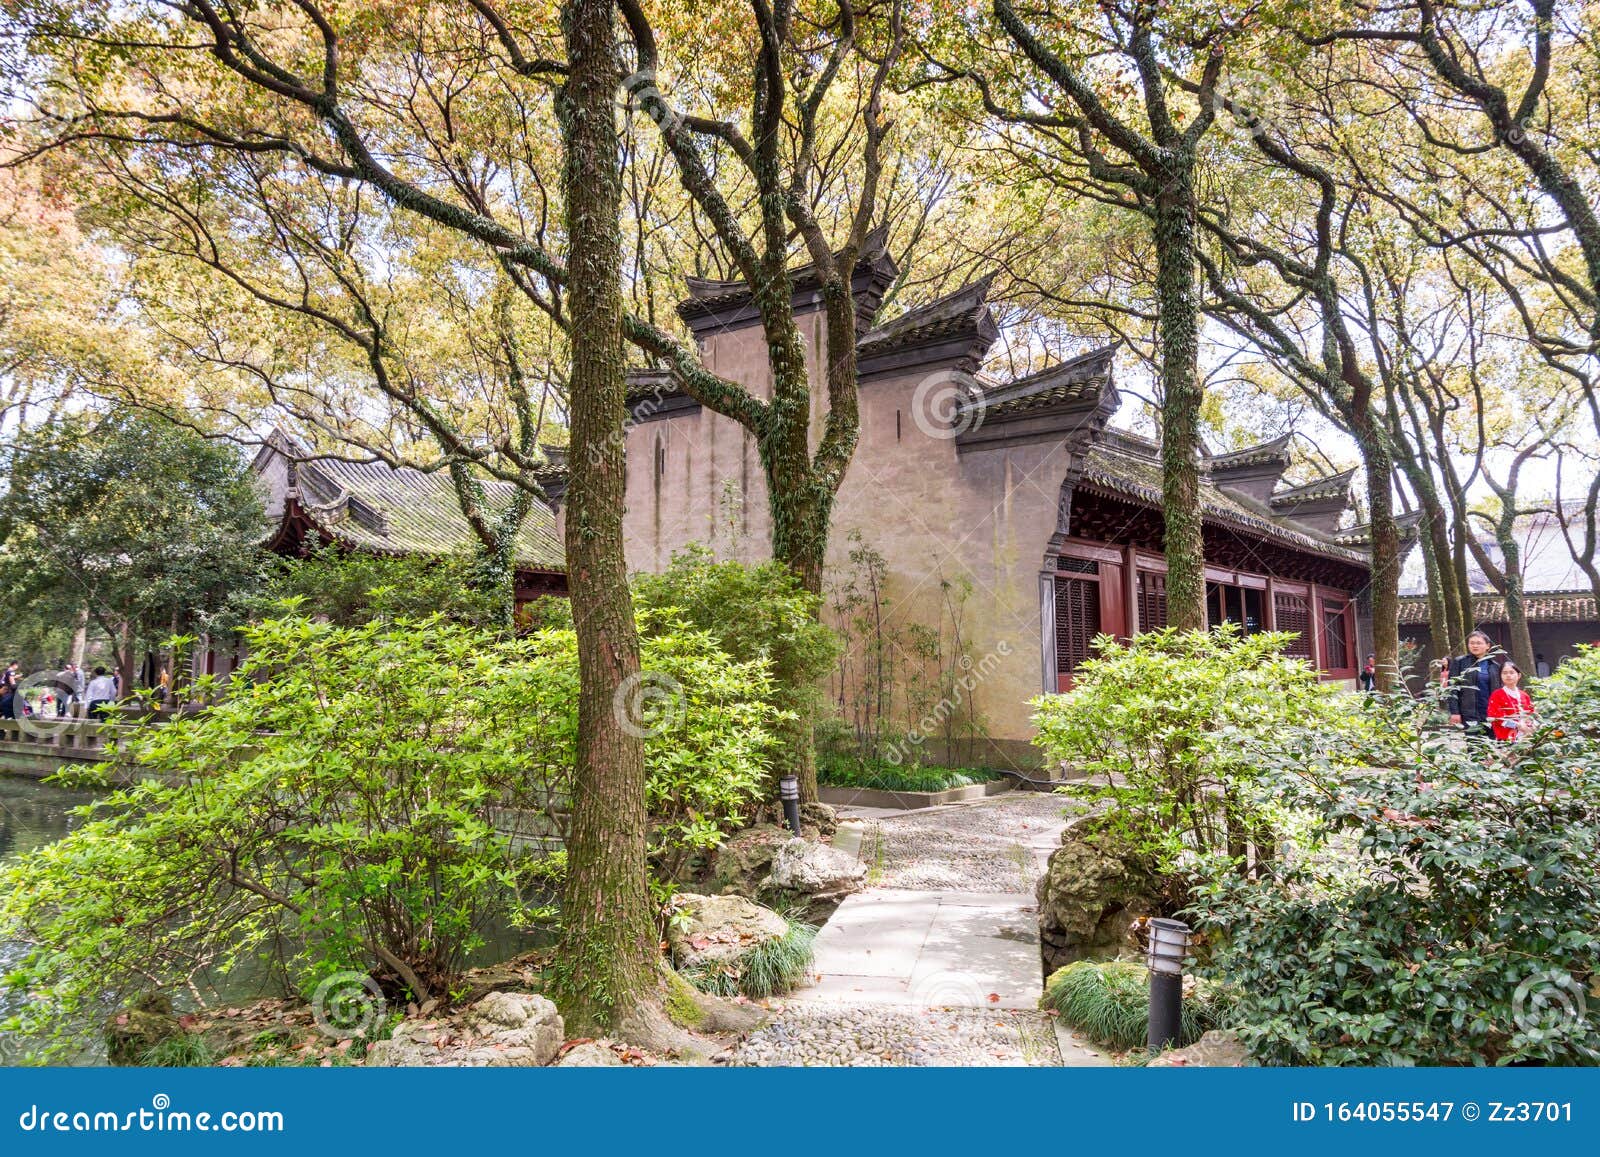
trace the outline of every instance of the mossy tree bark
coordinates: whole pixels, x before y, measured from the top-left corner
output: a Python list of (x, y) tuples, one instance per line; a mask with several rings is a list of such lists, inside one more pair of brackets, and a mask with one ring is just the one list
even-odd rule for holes
[[(812, 80), (791, 88), (783, 58), (807, 27), (790, 0), (754, 6), (756, 55), (750, 89), (749, 136), (731, 121), (711, 121), (676, 111), (651, 81), (659, 72), (654, 29), (638, 0), (619, 0), (637, 52), (633, 98), (655, 123), (675, 161), (681, 185), (706, 218), (748, 286), (766, 338), (773, 393), (766, 400), (707, 371), (695, 357), (653, 327), (635, 318), (629, 322), (629, 339), (667, 364), (686, 393), (708, 408), (738, 422), (753, 434), (768, 490), (772, 556), (792, 568), (806, 590), (820, 597), (834, 500), (856, 447), (859, 425), (856, 351), (858, 320), (851, 281), (877, 217), (884, 134), (881, 93), (902, 48), (904, 33), (899, 2), (885, 10), (881, 55), (869, 58), (859, 53), (856, 5), (841, 2), (822, 40), (805, 49), (825, 62)], [(821, 176), (819, 113), (842, 69), (859, 57), (869, 79), (861, 113), (860, 170), (844, 244), (836, 250), (813, 210), (813, 186)], [(819, 282), (827, 321), (822, 350), (828, 410), (819, 442), (812, 447), (813, 394), (804, 341), (797, 323), (787, 256), (791, 238), (799, 235)], [(803, 802), (817, 800), (813, 722), (816, 688), (791, 686), (789, 707), (797, 718), (785, 726), (773, 774), (797, 777)], [(754, 182), (757, 214), (753, 225), (724, 198), (706, 149), (725, 149)], [(795, 153), (786, 161), (783, 149), (794, 133)]]
[(654, 997), (659, 948), (649, 897), (643, 739), (619, 706), (640, 670), (639, 648), (627, 578), (622, 534), (625, 383), (622, 324), (620, 221), (621, 189), (615, 96), (618, 72), (613, 0), (568, 0), (562, 21), (570, 62), (557, 102), (566, 154), (562, 183), (570, 250), (568, 303), (571, 319), (571, 464), (565, 541), (578, 643), (580, 682), (578, 735), (556, 991), (570, 1028), (586, 1031), (609, 1028)]

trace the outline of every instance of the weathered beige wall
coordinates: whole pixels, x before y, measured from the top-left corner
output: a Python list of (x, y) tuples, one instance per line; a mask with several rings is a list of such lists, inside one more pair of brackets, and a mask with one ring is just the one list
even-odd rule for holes
[[(861, 388), (861, 440), (838, 498), (830, 541), (830, 578), (845, 573), (852, 531), (887, 559), (891, 630), (915, 621), (951, 636), (941, 581), (970, 582), (972, 591), (963, 608), (962, 632), (972, 663), (973, 703), (995, 745), (982, 762), (1032, 764), (1028, 700), (1041, 691), (1039, 576), (1047, 541), (1055, 529), (1060, 484), (1069, 463), (1055, 442), (957, 454), (954, 438), (916, 410), (921, 373), (903, 377), (872, 379)], [(630, 567), (646, 570), (662, 569), (675, 550), (693, 541), (710, 544), (721, 557), (753, 562), (770, 557), (765, 484), (753, 441), (736, 423), (704, 409), (696, 414), (639, 423), (628, 434), (626, 538)], [(709, 369), (765, 395), (770, 381), (761, 329), (754, 326), (710, 337), (702, 347)], [(826, 407), (812, 356), (816, 443)], [(824, 324), (820, 312), (802, 320), (813, 355)], [(657, 471), (657, 445), (664, 450), (665, 472)], [(730, 507), (723, 494), (728, 483), (738, 501)]]

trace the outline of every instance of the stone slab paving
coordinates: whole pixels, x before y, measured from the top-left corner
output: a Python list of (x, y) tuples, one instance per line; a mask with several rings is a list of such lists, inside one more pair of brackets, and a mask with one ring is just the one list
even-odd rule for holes
[(842, 827), (834, 846), (860, 855), (869, 868), (868, 890), (847, 898), (817, 935), (814, 984), (791, 995), (784, 1010), (740, 1047), (732, 1063), (760, 1065), (1104, 1065), (1110, 1061), (1036, 1009), (1043, 988), (1033, 887), (1065, 824), (1065, 801), (1044, 794), (1018, 793), (979, 801), (889, 815), (844, 813), (854, 821)]

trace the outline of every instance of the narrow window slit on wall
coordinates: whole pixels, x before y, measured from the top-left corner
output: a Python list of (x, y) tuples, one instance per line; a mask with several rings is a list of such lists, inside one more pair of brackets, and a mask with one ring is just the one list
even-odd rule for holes
[(898, 443), (901, 439), (902, 419), (902, 411), (897, 409), (896, 414), (896, 439)]

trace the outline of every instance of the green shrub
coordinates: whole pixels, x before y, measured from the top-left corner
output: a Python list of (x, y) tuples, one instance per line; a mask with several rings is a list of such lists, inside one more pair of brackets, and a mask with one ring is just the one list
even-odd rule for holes
[(752, 566), (733, 561), (717, 562), (709, 547), (693, 544), (672, 556), (669, 568), (658, 574), (638, 574), (631, 580), (635, 606), (646, 634), (657, 630), (655, 624), (683, 623), (711, 634), (718, 648), (737, 662), (767, 662), (773, 675), (773, 690), (788, 698), (803, 692), (815, 696), (817, 681), (829, 671), (839, 648), (835, 633), (818, 620), (819, 598), (804, 589), (795, 573), (782, 563), (770, 562)]
[[(1212, 949), (1206, 971), (1240, 993), (1239, 1030), (1254, 1056), (1266, 1063), (1335, 1065), (1406, 1064), (1600, 1063), (1600, 949), (1594, 934), (1600, 923), (1600, 743), (1551, 713), (1546, 701), (1546, 725), (1530, 742), (1498, 744), (1416, 730), (1405, 747), (1369, 753), (1369, 765), (1355, 769), (1337, 736), (1318, 729), (1294, 728), (1253, 741), (1249, 755), (1263, 770), (1255, 791), (1309, 818), (1294, 853), (1270, 863), (1255, 881), (1223, 873), (1202, 889), (1199, 903)], [(1391, 771), (1403, 753), (1412, 766)]]
[(1228, 625), (1209, 632), (1155, 631), (1120, 644), (1106, 635), (1096, 640), (1096, 655), (1078, 668), (1072, 692), (1036, 698), (1037, 743), (1052, 760), (1063, 761), (1088, 777), (1061, 790), (1098, 810), (1078, 831), (1168, 881), (1174, 909), (1187, 904), (1189, 875), (1196, 860), (1221, 854), (1239, 871), (1271, 858), (1278, 837), (1273, 828), (1282, 815), (1271, 800), (1247, 792), (1257, 768), (1246, 752), (1247, 741), (1295, 725), (1313, 725), (1352, 742), (1374, 731), (1372, 718), (1352, 706), (1352, 696), (1321, 683), (1315, 670), (1281, 652), (1290, 637), (1283, 634), (1242, 635)]
[(784, 937), (757, 945), (727, 964), (714, 968), (686, 969), (680, 974), (700, 991), (724, 997), (743, 995), (754, 1000), (791, 992), (807, 978), (814, 960), (814, 942), (817, 930), (813, 925), (790, 921)]
[(983, 769), (896, 766), (880, 761), (866, 761), (857, 756), (832, 752), (819, 754), (818, 767), (819, 783), (830, 786), (901, 792), (939, 792), (954, 788), (986, 783), (1003, 777), (1000, 773)]
[(1561, 720), (1563, 724), (1595, 739), (1600, 739), (1600, 645), (1581, 645), (1574, 656), (1565, 660), (1551, 676), (1537, 682), (1534, 688), (1537, 710), (1548, 720)]
[[(1048, 978), (1040, 1006), (1058, 1011), (1062, 1020), (1108, 1048), (1123, 1050), (1145, 1047), (1148, 1039), (1149, 996), (1149, 971), (1141, 964), (1122, 961), (1076, 961), (1056, 971)], [(1179, 1045), (1191, 1044), (1208, 1031), (1230, 1025), (1232, 999), (1216, 986), (1201, 983), (1184, 995)]]
[(215, 1064), (218, 1058), (215, 1050), (203, 1037), (190, 1033), (182, 1033), (162, 1040), (146, 1051), (141, 1058), (141, 1064), (148, 1067), (207, 1067)]
[[(248, 634), (250, 657), (215, 708), (141, 731), (131, 753), (152, 777), (85, 811), (83, 825), (58, 842), (30, 853), (0, 876), (0, 933), (33, 946), (31, 957), (11, 980), (32, 990), (29, 1017), (92, 1009), (104, 996), (158, 981), (177, 985), (204, 969), (227, 971), (242, 957), (281, 953), (289, 980), (307, 993), (331, 973), (349, 969), (374, 976), (397, 997), (448, 996), (470, 953), (493, 926), (526, 921), (546, 901), (568, 816), (578, 697), (576, 642), (572, 631), (548, 631), (512, 641), (440, 619), (345, 627), (287, 617), (258, 624)], [(730, 662), (703, 632), (661, 627), (643, 643), (643, 665), (665, 699), (649, 720), (646, 755), (654, 853), (662, 860), (715, 845), (747, 815), (764, 782), (770, 739), (769, 683), (763, 665)], [(524, 834), (549, 836), (543, 847), (512, 838), (502, 821), (511, 814)]]

